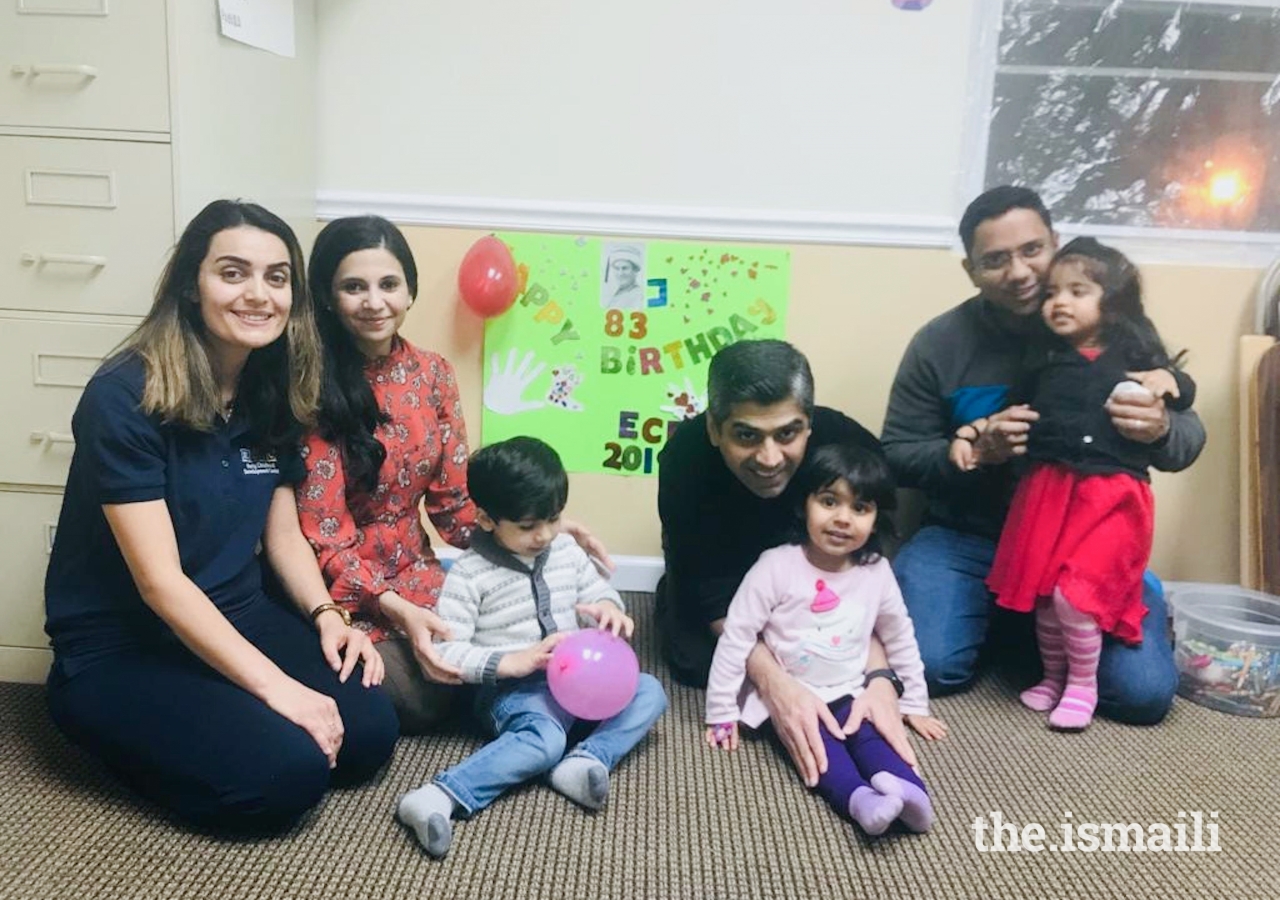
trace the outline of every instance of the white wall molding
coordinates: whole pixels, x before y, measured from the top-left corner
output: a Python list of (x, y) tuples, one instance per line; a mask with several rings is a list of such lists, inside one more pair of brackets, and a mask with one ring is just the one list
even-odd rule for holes
[(1090, 235), (1118, 248), (1138, 264), (1155, 264), (1249, 268), (1264, 268), (1280, 254), (1280, 235), (1272, 233), (1226, 232), (1110, 226), (1091, 226), (1086, 224), (1054, 222), (1063, 242), (1077, 235)]
[[(616, 570), (609, 579), (611, 585), (615, 590), (624, 591), (653, 592), (664, 571), (664, 561), (661, 557), (633, 555), (613, 555), (612, 559), (616, 566)], [(451, 561), (459, 556), (461, 551), (451, 546), (445, 545), (433, 547), (434, 554), (443, 561)]]
[[(317, 209), (320, 220), (375, 213), (400, 224), (496, 230), (762, 242), (785, 244), (819, 244), (947, 249), (960, 252), (954, 222), (946, 217), (861, 216), (816, 212), (620, 205), (366, 192), (320, 191), (317, 195)], [(1063, 238), (1086, 233), (1116, 244), (1138, 263), (1262, 268), (1280, 253), (1280, 237), (1271, 234), (1061, 224)]]
[(18, 647), (2, 646), (0, 650), (0, 682), (10, 682), (35, 684), (45, 682), (52, 662), (52, 652), (48, 650)]
[(519, 231), (763, 242), (787, 244), (808, 243), (901, 247), (950, 248), (954, 242), (955, 224), (945, 216), (867, 216), (818, 212), (633, 205), (321, 190), (317, 194), (317, 209), (320, 220), (363, 214), (377, 214), (401, 224)]
[(623, 555), (617, 555), (612, 558), (617, 567), (610, 580), (610, 584), (619, 591), (653, 592), (664, 571), (664, 560), (660, 557)]

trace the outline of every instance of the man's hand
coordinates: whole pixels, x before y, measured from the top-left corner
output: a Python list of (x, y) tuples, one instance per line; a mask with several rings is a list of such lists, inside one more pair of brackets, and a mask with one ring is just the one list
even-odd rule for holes
[[(819, 775), (827, 771), (828, 762), (820, 731), (825, 726), (831, 734), (842, 741), (844, 736), (837, 721), (826, 704), (798, 681), (783, 671), (774, 661), (774, 668), (769, 677), (754, 681), (776, 732), (807, 787), (816, 787)], [(768, 650), (759, 645), (754, 653)]]
[(1169, 431), (1170, 421), (1163, 397), (1153, 394), (1148, 397), (1140, 396), (1135, 393), (1119, 398), (1110, 398), (1104, 405), (1113, 425), (1122, 437), (1139, 443), (1150, 444), (1162, 439)]
[(602, 564), (605, 570), (600, 573), (606, 577), (616, 571), (616, 565), (612, 560), (604, 544), (597, 538), (582, 524), (561, 516), (561, 530), (572, 537), (582, 550), (597, 563), (597, 570)]
[(581, 615), (589, 617), (596, 622), (599, 629), (611, 631), (615, 636), (621, 636), (629, 640), (633, 634), (634, 626), (634, 621), (610, 601), (602, 601), (595, 603), (575, 605), (575, 611)]
[(915, 768), (918, 764), (914, 750), (909, 742), (899, 709), (897, 695), (892, 684), (885, 678), (873, 678), (856, 699), (851, 708), (850, 714), (842, 730), (842, 735), (855, 733), (864, 720), (870, 722), (894, 751), (909, 765)]
[(1158, 397), (1180, 398), (1180, 390), (1175, 377), (1169, 369), (1161, 368), (1150, 370), (1127, 372), (1126, 376)]
[(1026, 403), (1009, 407), (989, 417), (986, 428), (974, 443), (974, 449), (978, 465), (994, 465), (1004, 463), (1014, 456), (1024, 455), (1027, 451), (1027, 443), (1032, 424), (1040, 418), (1039, 414)]

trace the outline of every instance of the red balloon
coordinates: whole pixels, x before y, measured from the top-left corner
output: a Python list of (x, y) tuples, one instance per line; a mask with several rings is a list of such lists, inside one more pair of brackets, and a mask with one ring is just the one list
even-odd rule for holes
[(458, 286), (462, 298), (473, 311), (485, 318), (494, 317), (506, 311), (513, 304), (518, 288), (517, 273), (515, 263), (509, 248), (497, 237), (491, 235), (479, 239), (465, 254), (458, 271)]

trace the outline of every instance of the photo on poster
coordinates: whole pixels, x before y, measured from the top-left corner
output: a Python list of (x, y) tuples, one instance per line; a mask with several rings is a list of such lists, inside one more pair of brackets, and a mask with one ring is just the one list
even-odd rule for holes
[(605, 309), (634, 310), (644, 310), (646, 303), (645, 252), (643, 244), (631, 242), (627, 243), (603, 243), (602, 248), (600, 306)]

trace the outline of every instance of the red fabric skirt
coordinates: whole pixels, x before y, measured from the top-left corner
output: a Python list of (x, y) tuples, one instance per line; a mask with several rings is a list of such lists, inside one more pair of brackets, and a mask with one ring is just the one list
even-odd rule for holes
[(1037, 464), (1020, 482), (1004, 525), (987, 583), (1000, 607), (1023, 612), (1033, 611), (1037, 598), (1051, 595), (1056, 586), (1075, 608), (1091, 616), (1103, 631), (1131, 644), (1142, 642), (1141, 622), (1147, 610), (1142, 600), (1143, 575), (1149, 560), (1153, 537), (1154, 503), (1149, 484), (1127, 474), (1083, 475), (1062, 464)]

